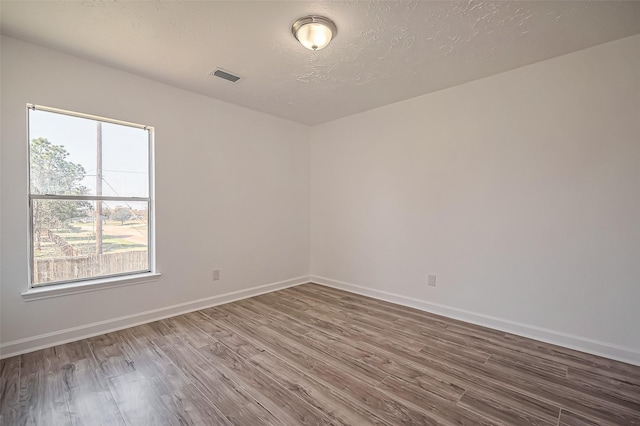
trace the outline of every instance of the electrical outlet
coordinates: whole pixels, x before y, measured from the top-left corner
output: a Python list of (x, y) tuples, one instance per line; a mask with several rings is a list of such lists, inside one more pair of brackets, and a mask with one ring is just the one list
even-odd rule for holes
[(212, 280), (215, 281), (220, 279), (220, 270), (216, 270), (218, 269), (214, 270), (213, 271), (212, 276)]
[(436, 285), (436, 275), (428, 275), (427, 282), (428, 286), (435, 287)]

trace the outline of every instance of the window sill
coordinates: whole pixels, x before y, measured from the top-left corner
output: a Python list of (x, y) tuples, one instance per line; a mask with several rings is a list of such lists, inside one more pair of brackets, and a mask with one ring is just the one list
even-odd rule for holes
[(39, 288), (32, 288), (22, 293), (23, 301), (30, 301), (56, 297), (95, 291), (150, 282), (160, 280), (161, 274), (157, 272), (147, 273), (118, 277), (99, 279), (77, 283), (73, 283), (47, 286)]

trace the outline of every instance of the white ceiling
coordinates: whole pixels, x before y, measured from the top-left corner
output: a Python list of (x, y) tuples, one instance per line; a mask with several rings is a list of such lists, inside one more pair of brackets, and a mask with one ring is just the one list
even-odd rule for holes
[[(435, 91), (605, 42), (640, 33), (640, 2), (596, 1), (460, 1), (446, 2), (414, 1), (169, 1), (81, 1), (3, 1), (1, 5), (1, 33), (83, 57), (178, 87), (305, 124), (312, 125)], [(295, 19), (308, 14), (320, 14), (332, 18), (338, 26), (338, 35), (325, 50), (314, 52), (303, 48), (292, 36), (290, 28)], [(208, 75), (217, 66), (244, 77), (239, 83), (233, 83)]]

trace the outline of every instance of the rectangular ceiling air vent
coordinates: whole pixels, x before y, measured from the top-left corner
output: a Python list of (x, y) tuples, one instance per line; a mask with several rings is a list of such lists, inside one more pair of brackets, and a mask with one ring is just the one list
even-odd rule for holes
[(211, 72), (211, 75), (227, 80), (234, 83), (241, 79), (241, 77), (232, 74), (219, 68), (218, 68)]

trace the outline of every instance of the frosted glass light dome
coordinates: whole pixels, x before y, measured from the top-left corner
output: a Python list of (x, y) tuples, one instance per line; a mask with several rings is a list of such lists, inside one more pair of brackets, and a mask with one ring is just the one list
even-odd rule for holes
[(308, 16), (299, 19), (292, 25), (292, 33), (301, 44), (306, 48), (310, 50), (319, 50), (327, 46), (332, 39), (337, 33), (337, 27), (330, 19), (319, 16)]

